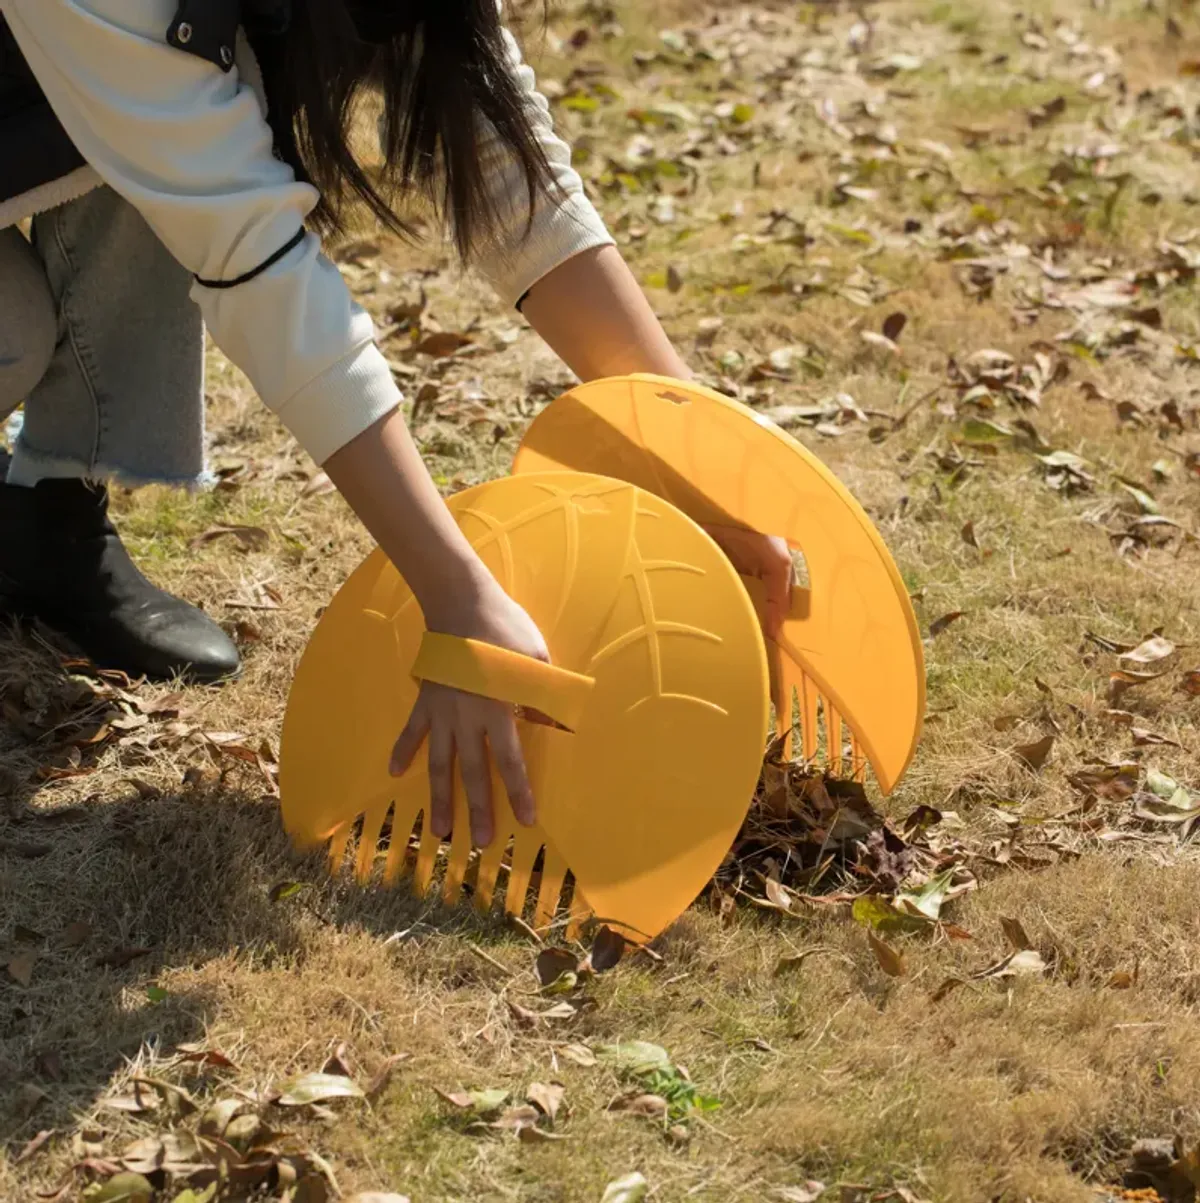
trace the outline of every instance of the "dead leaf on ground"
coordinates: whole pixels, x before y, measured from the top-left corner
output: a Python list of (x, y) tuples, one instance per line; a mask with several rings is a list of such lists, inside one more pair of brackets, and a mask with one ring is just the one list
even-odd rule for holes
[(621, 960), (626, 950), (626, 941), (620, 933), (606, 926), (601, 926), (595, 937), (590, 956), (591, 967), (598, 973), (613, 969)]
[(1039, 976), (1045, 973), (1048, 967), (1039, 951), (1031, 948), (1024, 948), (1010, 954), (995, 964), (971, 976), (979, 980), (1025, 976)]
[(128, 1113), (137, 1114), (154, 1110), (160, 1106), (162, 1100), (156, 1090), (136, 1080), (128, 1093), (108, 1096), (100, 1100), (100, 1105), (109, 1109)]
[(237, 525), (213, 526), (191, 540), (188, 546), (194, 550), (226, 537), (235, 538), (243, 550), (255, 550), (264, 548), (269, 543), (269, 534), (265, 529), (255, 526)]
[(372, 1077), (366, 1088), (365, 1094), (369, 1101), (373, 1101), (386, 1089), (397, 1067), (412, 1058), (410, 1053), (399, 1053), (388, 1057)]
[(33, 1158), (37, 1153), (43, 1149), (56, 1134), (57, 1129), (46, 1129), (40, 1131), (24, 1145), (14, 1159), (13, 1164), (20, 1164)]
[(30, 987), (33, 972), (37, 957), (37, 952), (30, 950), (21, 952), (10, 958), (7, 964), (7, 970), (10, 976), (23, 987)]
[(579, 963), (578, 958), (568, 949), (549, 947), (541, 950), (536, 957), (535, 965), (540, 984), (544, 987), (551, 986), (566, 974), (574, 974), (578, 971)]
[(1055, 735), (1048, 735), (1033, 743), (1014, 747), (1013, 754), (1030, 769), (1036, 772), (1040, 770), (1045, 764), (1055, 743)]
[(783, 1203), (814, 1203), (824, 1195), (826, 1188), (824, 1184), (815, 1180), (809, 1180), (796, 1186), (789, 1186), (777, 1188), (773, 1193), (773, 1198)]
[(86, 1195), (87, 1203), (152, 1203), (154, 1191), (149, 1181), (141, 1173), (121, 1172), (112, 1177), (95, 1191), (91, 1191)]
[(868, 943), (880, 967), (889, 977), (903, 977), (907, 972), (907, 962), (904, 956), (868, 929), (867, 934)]
[(472, 344), (473, 340), (467, 335), (450, 331), (442, 331), (427, 335), (424, 339), (417, 343), (414, 349), (418, 353), (434, 358), (444, 358), (454, 354), (463, 348)]
[(607, 1184), (600, 1203), (641, 1203), (646, 1198), (649, 1188), (647, 1180), (640, 1172), (632, 1172)]
[(962, 528), (960, 533), (963, 542), (977, 550), (979, 549), (979, 544), (976, 537), (974, 520), (968, 520)]
[(1174, 654), (1176, 647), (1174, 643), (1157, 634), (1148, 638), (1136, 647), (1129, 651), (1121, 653), (1119, 657), (1121, 661), (1144, 665), (1151, 664), (1167, 658)]
[(1180, 685), (1180, 689), (1190, 697), (1200, 697), (1200, 669), (1194, 669), (1185, 673)]
[(1005, 936), (1013, 951), (1017, 952), (1033, 948), (1033, 944), (1019, 920), (1009, 917), (1001, 917), (1000, 922)]
[(579, 1066), (586, 1068), (594, 1067), (597, 1063), (597, 1058), (594, 1052), (585, 1045), (575, 1043), (557, 1047), (557, 1051), (568, 1060)]
[(892, 342), (896, 343), (908, 323), (908, 316), (902, 312), (897, 311), (888, 315), (885, 319), (882, 326), (882, 334)]
[(336, 491), (336, 487), (323, 469), (319, 470), (308, 479), (301, 492), (301, 497), (306, 498), (316, 496), (322, 496)]
[(1091, 794), (1112, 801), (1122, 801), (1132, 796), (1136, 791), (1143, 767), (1138, 763), (1130, 761), (1079, 770), (1068, 778), (1072, 786), (1086, 794)]
[(276, 1102), (279, 1106), (303, 1106), (345, 1098), (364, 1098), (364, 1091), (352, 1079), (340, 1074), (318, 1072), (302, 1076), (285, 1083)]
[(180, 1060), (184, 1062), (234, 1070), (239, 1067), (228, 1057), (218, 1050), (206, 1048), (200, 1044), (188, 1043), (176, 1045), (176, 1053)]
[(509, 1100), (510, 1091), (496, 1088), (474, 1091), (447, 1092), (435, 1086), (434, 1091), (445, 1101), (457, 1109), (483, 1116), (497, 1112)]
[(1139, 747), (1148, 746), (1170, 746), (1182, 749), (1183, 745), (1177, 741), (1142, 727), (1132, 726), (1131, 733), (1135, 746)]
[(551, 1143), (570, 1139), (568, 1134), (549, 1131), (534, 1124), (524, 1124), (517, 1128), (517, 1136), (521, 1143), (528, 1144)]
[(98, 967), (121, 968), (126, 966), (135, 960), (150, 954), (153, 950), (147, 947), (135, 946), (125, 946), (116, 948), (97, 959), (95, 963)]
[(562, 1103), (566, 1089), (559, 1083), (553, 1082), (548, 1084), (537, 1082), (532, 1082), (526, 1093), (527, 1100), (540, 1110), (543, 1115), (553, 1122)]
[(1166, 670), (1155, 672), (1140, 672), (1131, 670), (1119, 669), (1110, 674), (1109, 683), (1109, 698), (1115, 704), (1128, 689), (1149, 683), (1161, 678), (1166, 674)]
[(325, 1062), (320, 1072), (326, 1075), (331, 1075), (349, 1078), (353, 1076), (348, 1064), (348, 1046), (342, 1042), (337, 1045), (334, 1051)]
[(941, 634), (953, 623), (965, 615), (966, 612), (960, 611), (952, 611), (935, 620), (930, 624), (929, 631), (930, 637), (935, 638)]
[(662, 1096), (647, 1092), (634, 1091), (620, 1096), (609, 1104), (607, 1111), (634, 1115), (655, 1120), (665, 1120), (669, 1111), (668, 1101)]

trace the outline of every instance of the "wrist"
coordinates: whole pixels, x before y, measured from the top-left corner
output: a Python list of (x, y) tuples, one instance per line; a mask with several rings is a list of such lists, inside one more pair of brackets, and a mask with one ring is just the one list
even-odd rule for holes
[(429, 575), (429, 579), (409, 582), (429, 630), (444, 634), (469, 637), (478, 625), (480, 615), (486, 611), (499, 586), (480, 558), (468, 547), (465, 554), (459, 553), (442, 560)]

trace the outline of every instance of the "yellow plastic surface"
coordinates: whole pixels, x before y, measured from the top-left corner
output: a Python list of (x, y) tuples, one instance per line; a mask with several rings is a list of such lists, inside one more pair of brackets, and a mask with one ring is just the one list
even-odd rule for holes
[[(497, 837), (480, 858), (474, 891), (481, 906), (490, 906), (509, 837), (514, 843), (503, 897), (507, 911), (522, 911), (538, 850), (546, 848), (534, 920), (545, 924), (554, 913), (567, 869), (576, 879), (574, 911), (586, 910), (638, 941), (653, 937), (690, 905), (727, 853), (748, 808), (757, 780), (768, 719), (766, 654), (751, 600), (719, 548), (697, 525), (665, 500), (623, 482), (556, 471), (506, 478), (461, 493), (448, 501), (458, 523), (502, 585), (529, 612), (546, 637), (555, 668), (461, 641), (428, 636), (412, 594), (381, 552), (372, 553), (339, 591), (320, 620), (295, 676), (284, 725), (280, 777), (284, 825), (301, 844), (330, 842), (337, 862), (361, 817), (355, 867), (364, 880), (372, 874), (385, 821), (394, 805), (383, 877), (394, 881), (406, 867), (413, 824), (428, 807), (429, 788), (424, 754), (400, 780), (387, 772), (391, 749), (413, 706), (418, 688), (414, 672), (541, 709), (571, 730), (522, 722), (519, 726), (539, 812), (537, 828), (518, 827), (498, 778), (493, 779)], [(458, 896), (470, 859), (469, 825), (461, 783), (456, 779), (454, 832), (443, 888), (447, 900)], [(440, 845), (425, 823), (412, 864), (416, 888), (427, 889)]]
[(852, 495), (817, 458), (775, 425), (748, 408), (707, 389), (663, 377), (631, 376), (584, 384), (551, 403), (530, 426), (517, 454), (513, 474), (561, 469), (593, 473), (626, 481), (666, 499), (699, 523), (736, 526), (784, 538), (804, 555), (809, 587), (794, 590), (792, 610), (775, 647), (771, 647), (779, 732), (790, 731), (794, 698), (799, 704), (804, 758), (814, 761), (819, 749), (818, 703), (824, 719), (826, 760), (834, 774), (844, 772), (843, 721), (851, 731), (850, 772), (860, 775), (864, 753), (884, 793), (890, 792), (906, 770), (919, 739), (925, 706), (925, 674), (920, 634), (904, 582), (878, 532)]

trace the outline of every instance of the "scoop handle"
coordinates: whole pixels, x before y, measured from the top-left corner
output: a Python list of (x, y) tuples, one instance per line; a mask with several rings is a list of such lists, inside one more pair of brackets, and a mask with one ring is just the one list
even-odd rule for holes
[(594, 679), (485, 642), (426, 631), (411, 672), (414, 678), (539, 711), (569, 731), (577, 731), (594, 684)]

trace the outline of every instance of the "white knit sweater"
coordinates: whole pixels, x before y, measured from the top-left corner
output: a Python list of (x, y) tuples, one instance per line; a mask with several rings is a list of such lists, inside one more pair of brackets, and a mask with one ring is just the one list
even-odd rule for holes
[[(134, 204), (179, 262), (204, 280), (231, 280), (258, 266), (290, 240), (317, 203), (317, 193), (274, 156), (254, 59), (240, 38), (238, 68), (228, 74), (165, 43), (177, 0), (0, 0), (0, 9), (64, 128), (91, 167), (63, 182), (64, 196), (79, 194), (96, 176)], [(376, 342), (372, 320), (351, 298), (337, 268), (323, 255), (317, 236), (312, 234), (264, 274), (239, 287), (217, 291), (197, 284), (192, 291), (216, 344), (248, 375), (259, 394), (319, 463), (397, 406), (401, 396)], [(529, 113), (561, 188), (560, 198), (541, 200), (526, 236), (527, 196), (522, 173), (495, 138), (485, 143), (483, 164), (506, 222), (494, 249), (479, 256), (475, 265), (510, 306), (546, 273), (577, 253), (613, 241), (570, 165), (570, 149), (554, 134), (548, 107), (510, 34), (506, 36), (513, 68), (526, 95)], [(6, 225), (28, 214), (8, 207)]]

